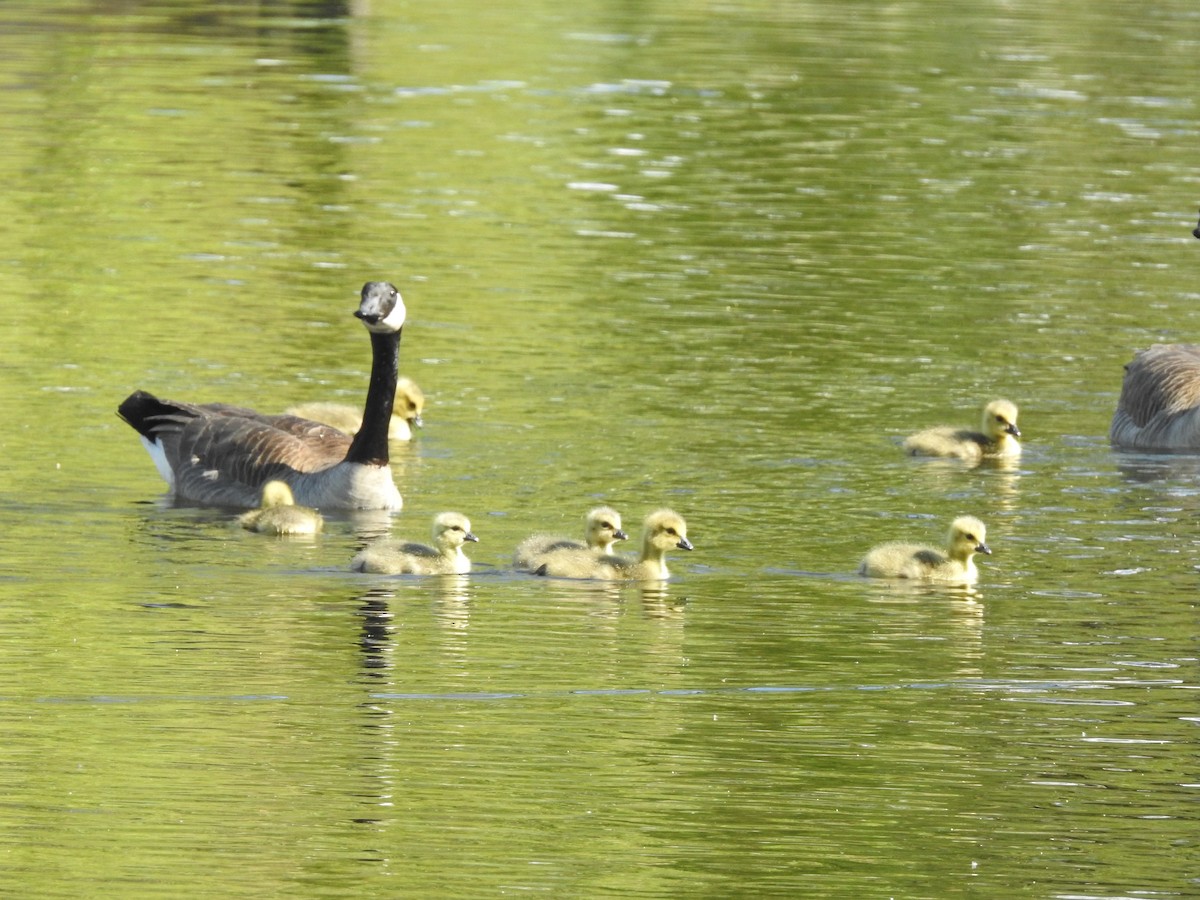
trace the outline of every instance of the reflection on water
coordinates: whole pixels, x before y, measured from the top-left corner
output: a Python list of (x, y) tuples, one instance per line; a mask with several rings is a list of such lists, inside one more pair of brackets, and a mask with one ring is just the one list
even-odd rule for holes
[(1123, 477), (1133, 483), (1166, 484), (1173, 485), (1177, 488), (1200, 483), (1200, 455), (1175, 453), (1162, 453), (1114, 451), (1114, 458)]
[[(1195, 593), (1199, 543), (1195, 459), (1111, 452), (1104, 437), (1131, 349), (1200, 334), (1193, 284), (1194, 64), (1190, 3), (1072, 7), (776, 4), (573, 6), (296, 2), (262, 4), (0, 5), (4, 284), (0, 557), (0, 712), (6, 737), (0, 772), (9, 825), (1, 889), (17, 897), (139, 891), (230, 897), (282, 893), (470, 896), (519, 891), (588, 896), (740, 892), (757, 896), (988, 896), (1191, 895)], [(437, 412), (392, 461), (407, 506), (400, 515), (337, 513), (313, 540), (269, 540), (236, 527), (232, 511), (175, 506), (114, 407), (133, 387), (272, 411), (310, 400), (360, 401), (369, 359), (348, 318), (363, 280), (393, 279), (411, 308), (400, 359)], [(613, 584), (527, 577), (509, 569), (516, 542), (538, 529), (575, 533), (575, 510), (611, 503), (634, 522), (661, 505), (676, 508), (703, 539), (662, 584)], [(985, 521), (992, 549), (974, 589), (874, 582), (851, 573), (881, 532), (933, 530), (963, 513)], [(1024, 456), (976, 466), (906, 458), (898, 443), (918, 426), (997, 391), (1021, 404)], [(467, 509), (479, 538), (471, 576), (367, 578), (347, 570), (355, 551), (381, 536), (422, 532), (436, 510)]]

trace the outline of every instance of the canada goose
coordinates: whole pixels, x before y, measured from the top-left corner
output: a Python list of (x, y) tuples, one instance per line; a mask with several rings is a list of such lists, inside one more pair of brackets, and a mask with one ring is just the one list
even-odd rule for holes
[[(1120, 396), (1110, 427), (1109, 438), (1113, 446), (1126, 449), (1182, 451), (1200, 451), (1200, 345), (1174, 344), (1156, 344), (1135, 354), (1134, 358), (1126, 367)], [(1200, 223), (1191, 233), (1200, 239)]]
[(951, 457), (971, 461), (977, 461), (985, 457), (1015, 457), (1021, 453), (1020, 434), (1017, 424), (1018, 409), (1015, 404), (1003, 399), (989, 402), (983, 411), (981, 432), (944, 426), (927, 429), (906, 438), (903, 444), (904, 449), (908, 454), (916, 456)]
[(923, 545), (896, 541), (880, 544), (869, 551), (860, 564), (857, 574), (874, 577), (923, 579), (968, 584), (972, 584), (978, 579), (978, 571), (973, 561), (974, 553), (991, 553), (985, 542), (987, 529), (980, 520), (969, 516), (955, 518), (949, 529), (946, 550)]
[(687, 529), (684, 519), (672, 510), (660, 509), (647, 516), (644, 523), (641, 556), (636, 559), (624, 556), (593, 554), (575, 554), (553, 555), (535, 570), (535, 574), (554, 577), (614, 580), (665, 580), (670, 576), (665, 561), (666, 553), (672, 549), (692, 550), (693, 546), (686, 536)]
[(381, 541), (356, 554), (350, 564), (351, 570), (365, 573), (392, 575), (408, 573), (417, 575), (466, 574), (471, 570), (471, 562), (461, 549), (464, 542), (475, 542), (479, 539), (472, 533), (469, 520), (457, 512), (444, 512), (434, 516), (432, 532), (434, 547), (412, 542)]
[(1200, 345), (1176, 344), (1156, 344), (1137, 353), (1126, 367), (1121, 393), (1110, 427), (1110, 443), (1119, 448), (1149, 450), (1200, 451)]
[(399, 345), (406, 312), (400, 293), (388, 282), (369, 282), (363, 286), (357, 315), (370, 333), (373, 361), (361, 429), (353, 439), (338, 430), (296, 416), (259, 414), (249, 409), (223, 404), (193, 404), (159, 399), (144, 391), (135, 391), (120, 406), (117, 414), (138, 431), (158, 470), (176, 496), (204, 505), (256, 507), (262, 483), (274, 479), (285, 481), (300, 504), (319, 508), (399, 510), (403, 504), (388, 464), (388, 427), (396, 389)]
[(322, 531), (323, 519), (317, 511), (308, 507), (296, 506), (291, 490), (285, 482), (273, 480), (263, 484), (261, 508), (241, 514), (237, 521), (245, 528), (257, 532), (277, 535), (314, 534)]
[(590, 510), (585, 517), (585, 542), (580, 542), (572, 539), (543, 534), (534, 535), (521, 542), (515, 550), (514, 565), (517, 569), (531, 571), (536, 569), (552, 555), (581, 554), (592, 556), (599, 554), (611, 554), (616, 542), (627, 539), (627, 535), (622, 529), (620, 515), (610, 507), (602, 506)]
[[(408, 441), (412, 439), (414, 428), (420, 428), (423, 424), (422, 415), (425, 399), (423, 392), (411, 378), (403, 377), (398, 379), (388, 436), (391, 441)], [(329, 402), (311, 402), (287, 408), (284, 413), (328, 425), (350, 435), (354, 434), (361, 428), (362, 412), (351, 405)]]

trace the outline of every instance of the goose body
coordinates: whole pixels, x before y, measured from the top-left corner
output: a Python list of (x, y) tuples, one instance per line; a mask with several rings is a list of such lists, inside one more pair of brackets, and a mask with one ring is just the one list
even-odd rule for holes
[(673, 549), (693, 550), (693, 546), (687, 537), (687, 528), (684, 519), (672, 510), (660, 509), (647, 516), (644, 523), (641, 555), (636, 558), (606, 554), (566, 554), (562, 556), (552, 556), (535, 570), (535, 574), (555, 577), (609, 580), (639, 580), (643, 581), (664, 580), (670, 577), (666, 562), (666, 554)]
[[(423, 391), (411, 378), (402, 377), (398, 379), (388, 436), (391, 441), (408, 441), (413, 438), (413, 428), (420, 428), (423, 424), (422, 414), (425, 402)], [(286, 409), (284, 413), (331, 426), (349, 435), (355, 435), (362, 426), (362, 410), (346, 404), (331, 402), (311, 402)]]
[(973, 558), (976, 553), (992, 553), (986, 544), (986, 526), (975, 517), (965, 516), (953, 520), (947, 538), (947, 547), (943, 549), (919, 544), (896, 541), (880, 544), (869, 551), (860, 564), (858, 574), (871, 577), (911, 579), (918, 579), (965, 584), (974, 584), (979, 576)]
[(273, 480), (263, 484), (261, 505), (259, 509), (249, 511), (239, 516), (238, 521), (245, 528), (257, 532), (277, 535), (316, 534), (323, 529), (323, 518), (316, 510), (296, 505), (291, 489), (283, 481)]
[(602, 506), (590, 510), (585, 517), (585, 542), (546, 534), (534, 535), (519, 543), (514, 556), (514, 567), (521, 570), (533, 571), (555, 558), (564, 560), (578, 555), (583, 558), (611, 554), (616, 542), (628, 538), (622, 528), (620, 515), (610, 507)]
[(475, 542), (479, 539), (472, 533), (469, 520), (457, 512), (443, 512), (434, 517), (432, 530), (433, 546), (412, 542), (380, 541), (358, 553), (351, 561), (350, 570), (367, 573), (391, 575), (404, 574), (428, 575), (451, 574), (467, 574), (471, 568), (470, 560), (462, 551), (463, 542)]
[(987, 457), (1012, 458), (1021, 454), (1020, 432), (1017, 426), (1018, 408), (1008, 400), (994, 400), (984, 407), (980, 431), (943, 426), (927, 429), (910, 436), (902, 444), (908, 455), (957, 458), (972, 462)]
[(396, 387), (400, 338), (406, 311), (398, 291), (388, 282), (370, 282), (363, 286), (359, 308), (355, 313), (370, 333), (373, 359), (362, 427), (353, 438), (334, 428), (293, 415), (266, 415), (228, 404), (196, 404), (160, 399), (144, 391), (135, 391), (120, 406), (117, 413), (139, 433), (159, 471), (175, 496), (201, 505), (255, 507), (263, 484), (273, 479), (285, 482), (301, 505), (331, 509), (401, 509), (402, 501), (391, 474), (388, 452), (388, 429)]
[(1113, 446), (1126, 449), (1184, 451), (1200, 451), (1200, 345), (1174, 344), (1157, 344), (1137, 353), (1126, 367), (1120, 397), (1111, 423), (1109, 437)]

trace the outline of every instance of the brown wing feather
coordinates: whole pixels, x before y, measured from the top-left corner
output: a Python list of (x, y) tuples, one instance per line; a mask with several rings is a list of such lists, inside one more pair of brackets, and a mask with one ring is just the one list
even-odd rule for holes
[(291, 474), (319, 472), (343, 461), (352, 439), (338, 430), (294, 416), (266, 416), (244, 408), (223, 404), (197, 405), (161, 400), (161, 411), (144, 419), (145, 433), (162, 441), (166, 456), (176, 476), (176, 491), (182, 496), (218, 504), (253, 505), (259, 487), (268, 480), (279, 478), (289, 482)]
[(1157, 416), (1173, 416), (1200, 405), (1200, 345), (1155, 345), (1138, 353), (1127, 366), (1119, 406), (1138, 427), (1143, 427)]

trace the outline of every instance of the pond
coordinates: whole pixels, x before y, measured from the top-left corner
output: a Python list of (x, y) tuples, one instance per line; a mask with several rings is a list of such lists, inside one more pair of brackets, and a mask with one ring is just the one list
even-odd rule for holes
[[(1195, 897), (1199, 457), (1114, 453), (1106, 437), (1124, 366), (1137, 347), (1198, 337), (1194, 70), (1200, 18), (1192, 5), (756, 2), (641, 4), (517, 2), (22, 3), (0, 8), (3, 212), (0, 479), (1, 890), (16, 896), (376, 896)], [(328, 512), (322, 535), (279, 540), (238, 528), (233, 510), (175, 504), (117, 405), (133, 390), (275, 412), (304, 401), (363, 403), (370, 343), (352, 314), (366, 280), (393, 281), (408, 305), (400, 368), (425, 390), (424, 428), (391, 451), (404, 509), (395, 515)], [(534, 531), (579, 535), (585, 511), (602, 503), (620, 510), (635, 550), (643, 516), (663, 506), (683, 515), (695, 550), (672, 554), (669, 582), (620, 586), (514, 573), (513, 548)], [(935, 541), (963, 513), (988, 524), (977, 588), (921, 587), (856, 577), (862, 553), (884, 539)], [(350, 558), (380, 533), (422, 541), (440, 510), (466, 513), (477, 537), (469, 576), (381, 577), (350, 572)], [(902, 437), (931, 424), (975, 425), (988, 399), (1017, 402), (1025, 451), (1017, 463), (973, 466), (905, 457)]]

